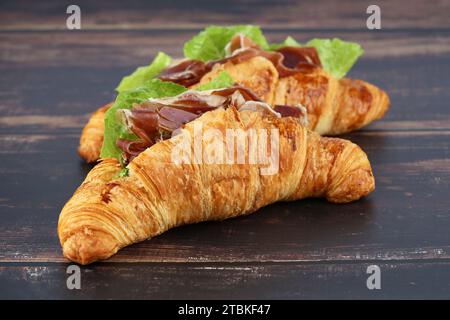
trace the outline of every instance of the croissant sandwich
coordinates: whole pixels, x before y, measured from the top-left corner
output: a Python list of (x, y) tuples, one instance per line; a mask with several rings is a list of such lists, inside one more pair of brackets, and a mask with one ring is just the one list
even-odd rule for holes
[(374, 179), (367, 155), (356, 145), (344, 139), (324, 137), (308, 129), (306, 110), (300, 106), (276, 105), (272, 107), (262, 101), (251, 91), (243, 87), (213, 88), (221, 83), (217, 79), (195, 90), (188, 90), (176, 84), (155, 79), (145, 88), (120, 94), (107, 113), (114, 111), (114, 117), (106, 117), (102, 161), (92, 169), (82, 184), (63, 208), (58, 221), (58, 233), (65, 257), (80, 264), (87, 264), (100, 259), (107, 259), (123, 247), (158, 235), (173, 227), (210, 220), (220, 220), (248, 214), (277, 201), (291, 201), (311, 197), (323, 197), (332, 202), (343, 203), (359, 199), (374, 190)]
[[(358, 44), (335, 39), (313, 39), (305, 45), (300, 44), (290, 37), (280, 44), (268, 44), (258, 27), (254, 26), (243, 26), (221, 27), (213, 26), (207, 28), (184, 45), (185, 60), (172, 62), (170, 57), (160, 52), (151, 65), (139, 68), (132, 74), (123, 79), (117, 89), (118, 93), (137, 88), (150, 79), (157, 78), (192, 88), (199, 87), (225, 72), (230, 78), (230, 84), (239, 84), (251, 90), (261, 99), (271, 105), (303, 105), (308, 110), (308, 128), (323, 135), (337, 135), (358, 129), (383, 116), (389, 107), (389, 98), (385, 92), (373, 85), (363, 81), (343, 78), (363, 51)], [(99, 159), (103, 136), (103, 124), (101, 120), (107, 110), (107, 106), (101, 108), (94, 114), (82, 133), (79, 150), (80, 155), (90, 163)]]

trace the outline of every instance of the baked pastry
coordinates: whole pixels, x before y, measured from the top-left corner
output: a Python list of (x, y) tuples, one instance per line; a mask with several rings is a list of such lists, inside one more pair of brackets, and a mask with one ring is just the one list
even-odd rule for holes
[(104, 122), (105, 114), (110, 107), (111, 107), (113, 103), (110, 103), (103, 106), (96, 111), (90, 118), (88, 122), (84, 128), (81, 134), (79, 146), (78, 151), (79, 155), (89, 163), (97, 161), (100, 157), (100, 153), (103, 142), (104, 126)]
[(307, 72), (301, 72), (285, 77), (281, 77), (271, 62), (263, 57), (257, 56), (239, 63), (227, 62), (223, 64), (218, 64), (200, 80), (199, 85), (209, 82), (221, 72), (225, 71), (232, 77), (235, 82), (248, 88), (254, 92), (265, 101), (272, 105), (302, 105), (307, 109), (309, 122), (308, 128), (322, 135), (338, 135), (359, 129), (382, 117), (388, 109), (390, 103), (389, 98), (385, 92), (377, 87), (364, 81), (345, 78), (339, 80), (318, 67), (313, 68)]
[[(123, 247), (158, 235), (173, 227), (210, 220), (221, 220), (251, 213), (262, 207), (278, 201), (291, 201), (311, 197), (324, 197), (332, 202), (343, 203), (359, 199), (374, 190), (375, 184), (367, 155), (356, 145), (344, 139), (323, 137), (307, 128), (303, 108), (283, 106), (271, 109), (267, 104), (253, 100), (250, 92), (243, 88), (236, 87), (220, 90), (200, 91), (187, 91), (175, 97), (149, 100), (123, 112), (120, 119), (137, 135), (137, 140), (118, 139), (117, 144), (124, 153), (126, 173), (118, 159), (109, 158), (102, 160), (88, 175), (82, 184), (63, 208), (58, 221), (58, 233), (64, 255), (70, 260), (83, 264), (110, 257)], [(266, 141), (256, 157), (250, 139), (239, 145), (238, 139), (229, 159), (218, 150), (228, 150), (228, 131), (245, 133), (247, 139), (258, 133), (258, 141)], [(195, 140), (197, 128), (202, 128), (201, 140)], [(203, 150), (198, 158), (196, 151), (199, 146)], [(266, 138), (262, 139), (259, 135), (264, 133)]]

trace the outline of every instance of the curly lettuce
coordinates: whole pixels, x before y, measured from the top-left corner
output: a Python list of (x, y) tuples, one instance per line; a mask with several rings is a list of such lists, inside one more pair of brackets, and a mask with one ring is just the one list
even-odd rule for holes
[(227, 27), (221, 26), (210, 26), (206, 28), (187, 42), (184, 44), (184, 53), (185, 57), (192, 59), (200, 60), (205, 62), (210, 60), (214, 60), (224, 58), (226, 54), (225, 48), (235, 34), (243, 34), (251, 39), (263, 49), (269, 49), (268, 43), (259, 26), (247, 25), (236, 25)]
[(270, 44), (270, 50), (276, 50), (287, 46), (298, 47), (314, 47), (317, 51), (324, 70), (330, 73), (337, 78), (341, 78), (345, 76), (356, 62), (359, 57), (365, 52), (360, 45), (354, 42), (345, 41), (338, 38), (328, 39), (312, 39), (304, 45), (301, 44), (291, 37), (287, 37), (283, 42)]
[(225, 71), (222, 71), (214, 78), (209, 82), (198, 86), (195, 90), (203, 91), (216, 89), (225, 88), (229, 87), (233, 85), (234, 81), (230, 75)]
[(138, 67), (133, 73), (128, 76), (125, 76), (121, 81), (116, 90), (119, 93), (124, 91), (136, 89), (144, 85), (145, 82), (155, 77), (164, 69), (171, 64), (172, 60), (170, 56), (162, 52), (159, 52), (150, 65), (146, 66)]
[(317, 51), (324, 70), (332, 74), (337, 78), (341, 78), (345, 76), (356, 62), (358, 59), (364, 52), (363, 48), (359, 44), (342, 40), (337, 38), (331, 39), (312, 39), (306, 43), (306, 47), (314, 47)]

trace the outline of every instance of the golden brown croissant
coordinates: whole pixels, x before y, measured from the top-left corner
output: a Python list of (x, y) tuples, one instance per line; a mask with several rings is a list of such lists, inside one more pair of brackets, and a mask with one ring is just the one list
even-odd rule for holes
[(112, 102), (98, 109), (91, 117), (86, 125), (83, 129), (80, 139), (80, 144), (78, 150), (79, 155), (88, 162), (94, 162), (98, 160), (100, 156), (100, 153), (103, 142), (104, 128), (104, 117), (106, 112), (112, 104)]
[[(123, 247), (158, 235), (176, 226), (210, 220), (220, 220), (251, 213), (266, 205), (279, 201), (288, 201), (311, 197), (326, 197), (329, 201), (341, 203), (358, 199), (374, 190), (374, 180), (367, 156), (357, 145), (342, 139), (322, 137), (301, 125), (297, 119), (289, 117), (279, 118), (267, 113), (252, 111), (239, 111), (231, 107), (225, 110), (220, 108), (206, 113), (185, 126), (183, 133), (158, 143), (147, 149), (128, 164), (129, 176), (121, 178), (116, 177), (122, 166), (114, 159), (105, 159), (94, 168), (62, 210), (58, 225), (58, 233), (64, 254), (68, 259), (83, 264), (110, 257)], [(187, 135), (191, 137), (196, 126), (201, 125), (204, 131), (216, 128), (224, 138), (226, 129), (264, 129), (272, 136), (271, 128), (279, 132), (279, 162), (278, 173), (271, 175), (262, 175), (260, 171), (265, 165), (254, 164), (209, 164), (192, 162), (177, 164), (172, 157), (173, 151)], [(225, 139), (201, 139), (202, 150), (213, 150), (226, 144)]]
[(230, 62), (215, 65), (212, 71), (202, 78), (199, 85), (210, 81), (217, 76), (220, 72), (225, 71), (230, 74), (233, 80), (255, 92), (260, 98), (271, 105), (303, 105), (308, 111), (309, 129), (324, 135), (338, 135), (358, 129), (382, 117), (389, 108), (389, 98), (384, 91), (364, 81), (345, 78), (337, 79), (320, 68), (314, 68), (313, 71), (304, 73), (300, 72), (291, 76), (280, 78), (276, 69), (270, 61), (263, 57), (258, 56), (237, 64)]
[[(236, 64), (229, 62), (222, 64), (216, 64), (212, 70), (204, 76), (199, 83), (192, 88), (210, 81), (223, 71), (227, 71), (236, 82), (250, 89), (263, 100), (272, 105), (294, 105), (301, 104), (307, 108), (309, 123), (309, 128), (323, 135), (337, 135), (358, 129), (383, 116), (389, 107), (389, 98), (384, 91), (364, 81), (348, 79), (337, 79), (319, 68), (315, 68), (313, 72), (301, 73), (287, 77), (279, 78), (278, 71), (267, 58), (257, 56)], [(100, 118), (105, 112), (103, 106), (93, 117), (83, 132), (80, 141), (80, 155), (89, 162), (97, 161), (100, 152), (103, 135), (102, 125)], [(99, 130), (94, 130), (95, 126)]]

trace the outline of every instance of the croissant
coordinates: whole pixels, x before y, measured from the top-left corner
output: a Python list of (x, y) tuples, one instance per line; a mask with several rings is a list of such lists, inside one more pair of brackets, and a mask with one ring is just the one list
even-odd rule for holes
[[(263, 100), (272, 105), (296, 105), (301, 104), (307, 108), (309, 123), (308, 128), (324, 135), (337, 135), (358, 129), (383, 116), (389, 107), (389, 98), (384, 91), (364, 81), (348, 79), (337, 79), (320, 68), (315, 68), (311, 71), (280, 78), (277, 70), (271, 61), (261, 56), (257, 56), (238, 63), (229, 62), (214, 65), (211, 71), (203, 76), (198, 84), (191, 86), (193, 88), (208, 82), (224, 70), (239, 84), (250, 89)], [(79, 151), (80, 155), (89, 162), (96, 161), (100, 153), (103, 137), (103, 124), (101, 119), (107, 108), (102, 106), (93, 116), (81, 135)]]
[(104, 118), (106, 112), (113, 103), (110, 103), (103, 106), (96, 111), (91, 117), (86, 125), (83, 129), (80, 139), (80, 144), (78, 150), (79, 155), (89, 163), (97, 161), (100, 157), (100, 153), (103, 142), (104, 128)]
[[(293, 117), (278, 118), (268, 112), (250, 111), (238, 111), (233, 107), (226, 109), (221, 108), (205, 113), (194, 121), (187, 123), (181, 133), (148, 148), (131, 161), (128, 166), (129, 173), (127, 177), (117, 178), (121, 166), (116, 159), (105, 159), (92, 169), (85, 180), (61, 211), (58, 224), (58, 233), (64, 256), (80, 264), (85, 264), (110, 257), (123, 247), (158, 235), (173, 227), (210, 220), (221, 220), (251, 213), (265, 206), (278, 201), (291, 201), (311, 197), (324, 197), (334, 203), (344, 203), (358, 199), (374, 190), (375, 185), (370, 164), (366, 155), (357, 145), (343, 139), (323, 137), (309, 130)], [(268, 140), (277, 132), (279, 137), (279, 165), (277, 174), (266, 175), (262, 174), (265, 164), (253, 164), (249, 161), (233, 164), (212, 164), (194, 161), (194, 146), (190, 147), (190, 161), (178, 163), (172, 159), (173, 153), (183, 140), (194, 135), (196, 126), (201, 126), (204, 130), (213, 129), (221, 133), (222, 138), (210, 139), (201, 139), (201, 147), (207, 154), (226, 143), (224, 136), (227, 129), (264, 130), (269, 133)], [(250, 157), (247, 147), (245, 157)]]

